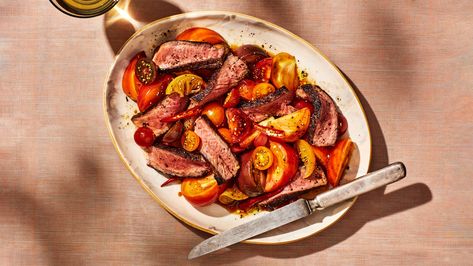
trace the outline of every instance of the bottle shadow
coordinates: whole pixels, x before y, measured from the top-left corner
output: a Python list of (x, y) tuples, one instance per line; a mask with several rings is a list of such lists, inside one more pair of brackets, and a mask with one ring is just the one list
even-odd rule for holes
[(124, 43), (141, 27), (151, 22), (161, 18), (181, 13), (184, 12), (177, 6), (164, 0), (121, 0), (116, 7), (104, 15), (104, 30), (111, 49), (115, 55), (119, 52)]
[[(324, 250), (340, 243), (352, 236), (369, 222), (417, 207), (431, 201), (433, 197), (432, 192), (426, 184), (422, 183), (416, 183), (389, 193), (385, 194), (385, 187), (380, 188), (360, 197), (346, 215), (335, 224), (313, 237), (310, 237), (292, 244), (268, 247), (259, 245), (251, 246), (251, 252), (248, 252), (248, 246), (244, 244), (238, 244), (217, 252), (212, 256), (205, 256), (201, 258), (197, 258), (196, 261), (203, 260), (218, 264), (222, 263), (222, 257), (225, 256), (225, 264), (240, 261), (253, 256), (261, 256), (279, 258), (291, 258), (304, 256)], [(388, 165), (389, 161), (385, 139), (380, 125), (373, 110), (363, 95), (351, 79), (342, 72), (345, 77), (352, 87), (357, 95), (364, 109), (370, 128), (372, 139), (372, 158), (370, 167), (370, 171), (374, 171)], [(192, 228), (193, 232), (203, 238), (207, 238), (208, 234), (201, 232), (196, 229)], [(228, 256), (228, 252), (232, 252), (232, 256)]]

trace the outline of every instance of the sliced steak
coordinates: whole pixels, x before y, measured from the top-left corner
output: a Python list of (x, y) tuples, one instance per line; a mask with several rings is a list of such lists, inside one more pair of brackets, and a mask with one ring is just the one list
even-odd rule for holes
[(314, 111), (311, 117), (309, 128), (307, 132), (307, 139), (310, 144), (317, 146), (330, 146), (336, 143), (338, 132), (338, 112), (335, 103), (329, 95), (319, 87), (310, 84), (306, 84), (299, 87), (296, 91), (297, 96), (312, 103), (314, 107)]
[(156, 137), (157, 137), (165, 133), (170, 127), (172, 123), (161, 122), (161, 119), (174, 115), (180, 112), (184, 111), (187, 106), (188, 102), (188, 97), (180, 97), (178, 93), (174, 93), (167, 96), (153, 108), (149, 110), (145, 113), (141, 113), (136, 115), (132, 117), (132, 121), (137, 127), (146, 126), (152, 129)]
[(245, 113), (255, 122), (259, 122), (271, 116), (278, 115), (283, 115), (290, 108), (288, 104), (291, 102), (294, 96), (294, 93), (290, 91), (285, 87), (281, 87), (274, 92), (267, 95), (262, 98), (252, 101), (241, 101), (240, 106), (241, 110)]
[(163, 145), (157, 145), (152, 147), (148, 155), (148, 165), (164, 175), (178, 177), (200, 177), (210, 173), (212, 171), (211, 167), (200, 154), (196, 154), (190, 153), (181, 148), (177, 148)]
[(327, 179), (323, 170), (319, 165), (314, 171), (314, 172), (311, 176), (307, 178), (303, 178), (302, 172), (300, 170), (291, 182), (279, 193), (270, 198), (259, 203), (260, 207), (271, 210), (279, 207), (289, 202), (304, 193), (319, 186), (323, 186), (327, 184)]
[(153, 62), (157, 65), (160, 70), (167, 71), (172, 71), (196, 69), (209, 68), (217, 68), (221, 67), (224, 61), (225, 57), (229, 50), (227, 46), (223, 45), (212, 45), (208, 43), (184, 41), (169, 41), (161, 45), (153, 57)]
[(198, 93), (192, 97), (193, 103), (194, 101), (193, 107), (195, 105), (199, 106), (211, 101), (223, 95), (229, 91), (233, 87), (237, 85), (247, 74), (249, 70), (247, 66), (244, 61), (235, 56), (230, 54), (225, 61), (223, 65), (210, 79), (206, 88)]
[(236, 175), (240, 167), (238, 160), (232, 152), (227, 144), (220, 136), (214, 128), (212, 123), (208, 119), (208, 118), (204, 116), (198, 118), (195, 122), (194, 132), (201, 138), (201, 147), (200, 152), (210, 163), (214, 168), (217, 174), (216, 178), (219, 183), (222, 183), (231, 179)]

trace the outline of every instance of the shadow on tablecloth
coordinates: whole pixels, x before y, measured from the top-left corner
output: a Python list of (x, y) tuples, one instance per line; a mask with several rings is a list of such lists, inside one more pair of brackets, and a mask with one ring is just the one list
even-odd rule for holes
[(158, 0), (127, 0), (125, 1), (120, 1), (117, 7), (108, 12), (104, 17), (104, 30), (111, 48), (115, 55), (116, 55), (122, 46), (129, 38), (137, 30), (142, 26), (161, 18), (181, 13), (183, 12), (180, 8), (166, 1)]

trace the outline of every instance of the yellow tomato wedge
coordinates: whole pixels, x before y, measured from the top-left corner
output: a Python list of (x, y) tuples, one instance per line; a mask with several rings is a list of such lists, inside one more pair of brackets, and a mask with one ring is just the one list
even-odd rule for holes
[(291, 91), (295, 91), (299, 85), (299, 80), (297, 70), (297, 66), (295, 57), (287, 53), (283, 52), (274, 56), (273, 60), (273, 64), (271, 74), (271, 81), (276, 88), (280, 88), (284, 86)]
[(244, 200), (248, 198), (248, 195), (244, 194), (243, 192), (239, 190), (237, 186), (235, 185), (234, 187), (228, 188), (221, 194), (220, 195), (218, 199), (220, 203), (227, 205), (232, 203), (236, 201), (239, 201)]
[(178, 93), (181, 97), (188, 95), (192, 93), (195, 93), (199, 91), (205, 87), (205, 83), (202, 78), (196, 75), (192, 74), (184, 74), (179, 76), (178, 76), (172, 80), (169, 84), (166, 89), (166, 95), (172, 94), (174, 92)]
[(264, 132), (270, 137), (281, 140), (287, 142), (293, 142), (297, 140), (304, 135), (308, 128), (310, 121), (310, 116), (311, 114), (309, 108), (306, 107), (287, 115), (278, 118), (271, 121), (267, 123), (267, 128), (275, 129), (284, 132), (283, 136), (272, 136), (270, 132)]
[(303, 178), (307, 178), (311, 176), (314, 171), (316, 167), (316, 158), (313, 150), (311, 145), (306, 141), (301, 139), (300, 139), (295, 142), (295, 144), (299, 157), (303, 163), (303, 167), (304, 171), (303, 174)]

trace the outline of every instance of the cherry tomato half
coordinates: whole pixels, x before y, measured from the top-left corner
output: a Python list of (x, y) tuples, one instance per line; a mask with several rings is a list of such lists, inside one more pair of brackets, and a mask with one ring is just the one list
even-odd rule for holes
[(314, 113), (314, 108), (313, 104), (312, 104), (307, 101), (302, 99), (297, 99), (299, 100), (295, 100), (294, 105), (295, 108), (299, 110), (305, 108), (305, 107), (309, 108), (309, 109), (312, 115), (313, 111)]
[(225, 41), (223, 37), (221, 35), (214, 31), (210, 29), (202, 27), (194, 27), (188, 29), (181, 33), (176, 37), (176, 40), (182, 40), (198, 42), (206, 42), (211, 44), (215, 44), (224, 43)]
[(272, 84), (268, 83), (260, 83), (256, 85), (253, 90), (253, 100), (259, 99), (275, 91), (276, 90), (274, 86)]
[(206, 115), (213, 124), (217, 127), (221, 126), (225, 120), (225, 111), (223, 107), (219, 104), (215, 102), (213, 102), (208, 104), (203, 108), (202, 114)]
[(190, 152), (194, 151), (199, 147), (200, 141), (200, 137), (194, 132), (190, 130), (186, 130), (183, 134), (181, 138), (181, 143), (183, 148), (188, 151)]
[(253, 79), (259, 82), (268, 82), (271, 78), (271, 73), (273, 65), (273, 59), (270, 57), (263, 59), (256, 63), (252, 73)]
[(213, 203), (218, 199), (220, 189), (218, 184), (213, 175), (208, 176), (203, 178), (186, 178), (182, 181), (181, 186), (181, 192), (184, 197), (192, 204), (196, 206), (205, 206)]
[(259, 146), (253, 151), (252, 156), (253, 164), (257, 170), (265, 170), (269, 168), (273, 163), (273, 155), (270, 149), (264, 146)]
[(250, 80), (246, 79), (241, 81), (240, 82), (236, 87), (239, 91), (240, 97), (244, 99), (244, 100), (251, 101), (253, 98), (253, 88), (255, 87), (256, 83), (252, 80)]
[(149, 147), (154, 143), (155, 137), (153, 132), (150, 128), (146, 127), (140, 127), (135, 131), (134, 135), (134, 139), (136, 143), (140, 146), (145, 147)]
[(149, 59), (145, 58), (140, 58), (137, 62), (135, 67), (135, 71), (137, 79), (142, 83), (144, 84), (148, 84), (152, 83), (155, 79), (157, 74), (156, 71), (156, 67), (153, 61)]

